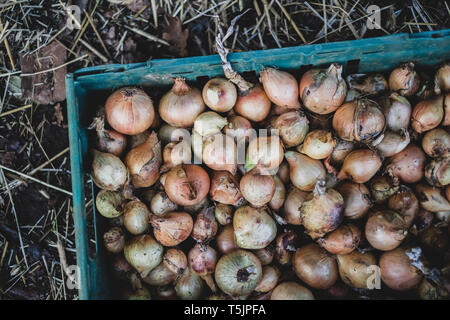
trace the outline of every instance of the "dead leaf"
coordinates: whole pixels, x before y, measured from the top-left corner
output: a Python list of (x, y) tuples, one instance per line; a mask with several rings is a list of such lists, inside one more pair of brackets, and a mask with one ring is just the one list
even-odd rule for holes
[(52, 124), (60, 127), (66, 128), (67, 126), (68, 125), (63, 125), (64, 118), (61, 105), (59, 103), (54, 106), (55, 111), (54, 114), (55, 121), (52, 122)]
[(60, 66), (66, 62), (66, 49), (57, 42), (53, 43), (43, 48), (36, 53), (20, 57), (21, 70), (23, 74), (31, 74), (33, 75), (21, 77), (22, 98), (30, 98), (40, 104), (51, 104), (65, 100), (66, 96), (65, 89), (65, 83), (66, 67), (60, 67), (53, 71), (39, 73), (37, 72), (48, 70)]
[(4, 152), (0, 152), (0, 163), (3, 165), (8, 167), (12, 165), (14, 161), (16, 156), (16, 152), (14, 151), (8, 151)]
[(188, 52), (186, 48), (187, 44), (187, 40), (189, 36), (189, 30), (187, 29), (182, 30), (182, 25), (181, 21), (177, 18), (172, 17), (168, 17), (169, 22), (167, 26), (166, 26), (162, 35), (162, 38), (170, 43), (169, 52), (176, 54), (180, 57), (184, 57), (188, 55)]

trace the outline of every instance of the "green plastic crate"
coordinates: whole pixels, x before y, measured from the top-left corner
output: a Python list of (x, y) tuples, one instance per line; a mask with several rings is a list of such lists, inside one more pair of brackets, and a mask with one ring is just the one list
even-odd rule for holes
[[(110, 290), (105, 260), (106, 254), (103, 249), (101, 237), (98, 230), (101, 226), (101, 216), (94, 212), (94, 222), (97, 252), (94, 258), (89, 256), (88, 239), (85, 205), (86, 156), (88, 151), (87, 126), (97, 106), (89, 102), (98, 92), (109, 92), (118, 87), (133, 85), (146, 87), (159, 86), (170, 86), (174, 77), (181, 76), (194, 83), (200, 78), (208, 77), (223, 76), (223, 71), (219, 55), (173, 59), (151, 60), (145, 63), (120, 65), (116, 64), (84, 68), (66, 76), (66, 82), (69, 132), (72, 177), (73, 209), (76, 234), (77, 262), (79, 269), (79, 299), (108, 299)], [(391, 69), (406, 61), (413, 61), (420, 65), (435, 65), (450, 59), (450, 29), (445, 30), (412, 34), (400, 34), (376, 38), (257, 51), (228, 54), (228, 59), (237, 72), (259, 72), (265, 67), (269, 66), (296, 72), (303, 66), (318, 66), (337, 62), (353, 72), (371, 72)]]

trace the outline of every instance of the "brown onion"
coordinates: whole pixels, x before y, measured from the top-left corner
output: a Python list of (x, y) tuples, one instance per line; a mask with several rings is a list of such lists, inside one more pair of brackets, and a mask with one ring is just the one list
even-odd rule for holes
[(227, 204), (237, 206), (239, 206), (245, 201), (243, 197), (239, 188), (239, 183), (233, 175), (226, 171), (214, 171), (211, 180), (211, 187), (209, 191), (212, 200), (216, 201), (223, 204)]
[(126, 148), (127, 142), (126, 138), (124, 135), (113, 130), (109, 130), (104, 128), (104, 116), (95, 118), (89, 129), (95, 128), (97, 136), (96, 137), (96, 147), (99, 151), (113, 154), (117, 156), (120, 156)]
[(152, 270), (150, 272), (147, 276), (143, 278), (143, 281), (147, 284), (153, 286), (160, 286), (167, 285), (171, 283), (176, 279), (177, 275), (167, 268), (164, 263), (160, 263), (159, 265)]
[(162, 300), (172, 300), (176, 299), (176, 292), (173, 286), (171, 285), (167, 285), (165, 286), (157, 286), (155, 289), (157, 298), (158, 298)]
[(161, 145), (157, 138), (157, 134), (153, 132), (146, 141), (130, 151), (128, 153), (125, 158), (125, 163), (130, 171), (132, 182), (135, 188), (150, 187), (159, 179), (159, 171), (162, 160), (161, 155)]
[(376, 176), (370, 180), (370, 185), (369, 187), (371, 192), (372, 198), (375, 203), (381, 203), (385, 202), (388, 198), (396, 193), (400, 188), (397, 180), (395, 180), (387, 176)]
[(163, 254), (163, 246), (154, 239), (150, 235), (144, 234), (145, 235), (138, 236), (132, 239), (125, 245), (124, 250), (124, 255), (129, 264), (134, 267), (140, 274), (144, 279), (148, 274), (148, 273), (162, 262)]
[(191, 233), (193, 226), (193, 222), (192, 218), (188, 213), (182, 212), (168, 212), (161, 216), (151, 216), (150, 221), (153, 227), (154, 236), (159, 242), (165, 246), (175, 246), (187, 239)]
[(382, 254), (379, 261), (381, 279), (390, 289), (402, 291), (413, 289), (422, 281), (422, 273), (412, 265), (411, 262), (406, 253), (407, 249), (400, 247)]
[(277, 227), (275, 222), (267, 212), (263, 209), (256, 209), (249, 206), (242, 206), (236, 210), (233, 219), (233, 226), (236, 244), (241, 248), (246, 249), (259, 249), (264, 248), (275, 239), (277, 231)]
[(126, 290), (126, 291), (122, 293), (122, 295), (121, 299), (126, 300), (151, 300), (151, 295), (148, 289), (144, 287), (140, 287), (135, 290), (131, 291), (132, 290)]
[(301, 218), (303, 226), (306, 228), (306, 233), (311, 236), (311, 238), (316, 239), (323, 236), (327, 233), (336, 229), (343, 220), (344, 202), (343, 197), (335, 190), (331, 188), (326, 189), (324, 179), (319, 179), (316, 185), (313, 196), (310, 200), (304, 202), (301, 208)]
[(262, 277), (256, 288), (254, 290), (257, 292), (268, 292), (274, 289), (278, 282), (280, 276), (280, 272), (279, 269), (274, 266), (264, 266), (262, 270)]
[(214, 170), (221, 171), (227, 171), (234, 175), (237, 171), (237, 147), (234, 139), (226, 135), (220, 133), (213, 135), (209, 136), (204, 140), (203, 145), (202, 158), (204, 163), (210, 168)]
[(116, 156), (112, 154), (100, 152), (94, 149), (93, 150), (92, 173), (92, 178), (95, 184), (100, 188), (106, 190), (113, 191), (117, 190), (123, 186), (127, 182), (128, 178), (128, 170), (120, 159)]
[(328, 157), (332, 153), (334, 148), (336, 144), (336, 139), (333, 137), (331, 132), (326, 130), (313, 130), (308, 133), (305, 139), (303, 144), (297, 148), (297, 152), (298, 151), (305, 154), (313, 159), (324, 159)]
[(421, 299), (424, 300), (448, 300), (450, 296), (450, 292), (444, 287), (439, 285), (428, 279), (424, 278), (423, 278), (418, 288), (418, 293)]
[(285, 161), (283, 161), (280, 165), (277, 172), (277, 175), (281, 180), (284, 184), (289, 184), (290, 180), (289, 173), (289, 164)]
[(219, 224), (224, 226), (229, 224), (232, 223), (233, 212), (233, 208), (229, 205), (218, 203), (215, 207), (214, 213), (215, 217)]
[(415, 188), (417, 197), (419, 201), (421, 206), (426, 210), (433, 212), (441, 212), (450, 211), (450, 203), (443, 194), (442, 190), (438, 188), (433, 187), (426, 184), (418, 184)]
[(193, 272), (201, 277), (207, 284), (213, 292), (217, 291), (214, 281), (211, 274), (214, 273), (217, 261), (217, 255), (216, 250), (211, 247), (207, 245), (200, 244), (196, 244), (189, 252), (188, 256), (189, 262), (189, 266)]
[(240, 189), (244, 198), (255, 207), (260, 207), (270, 202), (275, 193), (276, 186), (273, 177), (267, 173), (264, 169), (260, 170), (258, 167), (253, 169), (242, 177), (240, 181)]
[(254, 168), (254, 167), (258, 165), (263, 168), (269, 171), (277, 169), (283, 160), (284, 152), (281, 142), (280, 138), (277, 136), (261, 136), (250, 141), (247, 151), (246, 155), (245, 168), (247, 172)]
[(370, 194), (368, 188), (364, 184), (360, 184), (352, 182), (344, 182), (338, 186), (337, 185), (337, 190), (342, 196), (344, 200), (344, 217), (351, 220), (358, 219), (366, 215), (372, 204)]
[(445, 63), (443, 66), (438, 69), (436, 73), (434, 82), (435, 84), (435, 93), (438, 95), (442, 94), (440, 93), (445, 93), (450, 91), (450, 63)]
[(241, 116), (234, 115), (228, 118), (228, 124), (224, 128), (224, 133), (229, 136), (238, 141), (242, 140), (244, 141), (248, 140), (254, 131), (251, 124), (249, 120)]
[(282, 140), (286, 148), (296, 146), (303, 142), (309, 129), (309, 121), (302, 111), (289, 111), (271, 119), (270, 124), (271, 128), (275, 129), (279, 131), (278, 133)]
[(260, 261), (262, 266), (265, 266), (269, 264), (273, 261), (275, 253), (274, 247), (271, 245), (269, 245), (264, 248), (251, 251), (257, 256)]
[(371, 276), (373, 279), (373, 274), (375, 270), (370, 269), (377, 266), (376, 260), (372, 253), (368, 252), (364, 253), (359, 252), (358, 250), (353, 250), (350, 254), (342, 255), (337, 255), (338, 268), (341, 280), (346, 284), (351, 287), (355, 288), (368, 289), (369, 285), (369, 281), (371, 281)]
[(380, 93), (389, 89), (388, 83), (382, 74), (355, 74), (347, 76), (347, 80), (348, 86), (350, 90), (355, 89), (361, 94), (368, 95), (374, 95)]
[(113, 227), (103, 234), (103, 239), (105, 247), (109, 252), (114, 253), (118, 253), (122, 252), (123, 249), (125, 244), (125, 236), (123, 230), (119, 227)]
[(178, 297), (182, 300), (196, 300), (200, 299), (202, 295), (205, 290), (204, 282), (201, 277), (197, 275), (188, 267), (181, 276), (176, 280), (175, 285), (175, 290)]
[(169, 199), (166, 193), (161, 191), (154, 195), (151, 200), (150, 207), (152, 213), (158, 216), (171, 211), (177, 211), (178, 207), (178, 206)]
[(389, 159), (386, 169), (390, 176), (398, 178), (405, 183), (415, 183), (419, 181), (423, 178), (424, 174), (424, 167), (426, 159), (425, 155), (421, 148), (413, 144), (409, 144), (406, 148)]
[(208, 174), (202, 167), (196, 165), (182, 164), (184, 165), (179, 165), (171, 169), (168, 173), (165, 180), (164, 189), (169, 198), (176, 204), (184, 206), (192, 206), (198, 204), (207, 196), (210, 185), (210, 180)]
[(374, 101), (367, 99), (358, 99), (351, 102), (347, 102), (338, 109), (334, 115), (332, 125), (338, 136), (342, 139), (348, 141), (355, 141), (364, 143), (368, 143), (373, 141), (382, 134), (385, 128), (385, 117), (378, 104)]
[(283, 206), (286, 196), (286, 190), (284, 185), (280, 178), (277, 177), (279, 176), (274, 175), (273, 177), (272, 175), (275, 185), (275, 192), (269, 203), (270, 208), (271, 208), (276, 211), (277, 211)]
[(322, 163), (318, 160), (312, 159), (305, 155), (292, 151), (288, 151), (284, 153), (286, 159), (289, 164), (290, 170), (290, 178), (293, 185), (299, 189), (303, 191), (313, 191), (318, 179), (324, 179), (326, 175), (325, 169)]
[(331, 157), (332, 162), (337, 163), (339, 164), (343, 162), (345, 158), (350, 152), (354, 150), (355, 146), (354, 142), (347, 141), (340, 139), (336, 139), (336, 145), (332, 152)]
[(163, 262), (167, 269), (168, 269), (173, 273), (177, 275), (182, 275), (187, 266), (187, 258), (183, 251), (173, 248), (169, 248), (171, 249), (168, 249), (163, 258)]
[(450, 158), (447, 154), (447, 157), (438, 159), (434, 159), (425, 166), (425, 177), (428, 183), (434, 186), (439, 187), (444, 187), (450, 184)]
[(146, 205), (139, 200), (134, 200), (127, 203), (124, 207), (124, 225), (128, 232), (132, 234), (137, 235), (144, 233), (148, 229), (149, 223), (149, 218), (151, 214)]
[(192, 237), (195, 241), (199, 242), (206, 243), (213, 239), (216, 234), (218, 230), (218, 224), (215, 219), (214, 212), (214, 207), (209, 207), (203, 209), (197, 216), (193, 228), (192, 233)]
[(200, 90), (196, 88), (188, 86), (183, 78), (177, 77), (171, 90), (164, 95), (160, 100), (158, 108), (161, 118), (167, 123), (175, 127), (187, 128), (192, 126), (198, 115), (202, 113), (205, 107)]
[(96, 197), (96, 207), (99, 213), (103, 216), (107, 218), (114, 218), (118, 217), (122, 215), (122, 208), (124, 200), (121, 192), (112, 191), (104, 190), (100, 190)]
[(167, 144), (171, 142), (178, 142), (182, 140), (188, 141), (188, 137), (190, 136), (190, 132), (187, 129), (175, 127), (167, 124), (164, 124), (159, 128), (158, 135), (163, 144)]
[(295, 225), (301, 225), (301, 212), (300, 210), (303, 203), (308, 200), (309, 194), (298, 189), (293, 187), (291, 191), (289, 192), (284, 204), (282, 212), (282, 216), (287, 223)]
[(334, 112), (344, 101), (347, 91), (347, 86), (344, 79), (342, 79), (342, 66), (338, 64), (331, 64), (328, 69), (312, 69), (308, 71), (302, 76), (299, 87), (299, 94), (306, 108), (315, 113), (320, 114), (328, 114)]
[(389, 77), (389, 84), (390, 90), (394, 91), (398, 91), (400, 95), (407, 96), (411, 96), (415, 94), (419, 90), (420, 86), (420, 79), (418, 74), (415, 70), (414, 62), (408, 62), (393, 70)]
[(391, 131), (385, 131), (383, 135), (380, 140), (375, 141), (371, 144), (377, 149), (381, 156), (386, 157), (390, 157), (402, 151), (409, 145), (410, 141), (410, 137), (408, 131), (402, 128), (399, 133), (395, 133)]
[(151, 99), (143, 90), (132, 87), (124, 87), (112, 93), (108, 98), (105, 104), (105, 113), (107, 121), (111, 126), (112, 128), (120, 133), (128, 135), (133, 135), (141, 133), (148, 129), (154, 120), (155, 114), (153, 103)]
[(443, 105), (444, 99), (442, 95), (426, 100), (419, 102), (414, 108), (412, 114), (411, 125), (414, 130), (419, 133), (425, 132), (435, 128), (440, 124), (444, 117), (444, 107)]
[(347, 254), (351, 252), (357, 248), (361, 240), (361, 232), (359, 228), (355, 225), (350, 223), (346, 223), (341, 225), (335, 230), (328, 234), (324, 238), (318, 239), (319, 245), (332, 254), (341, 254), (339, 255)]
[(392, 250), (399, 246), (405, 238), (407, 234), (407, 226), (403, 217), (398, 213), (392, 210), (382, 209), (384, 210), (377, 210), (372, 212), (369, 216), (365, 226), (365, 235), (368, 242), (375, 248), (379, 250), (386, 251)]
[(413, 191), (409, 188), (405, 186), (401, 186), (399, 191), (395, 194), (390, 197), (388, 201), (388, 207), (393, 210), (401, 214), (405, 221), (407, 228), (410, 227), (417, 216), (419, 212), (419, 203)]
[(360, 149), (351, 152), (347, 155), (344, 161), (341, 169), (336, 178), (340, 180), (344, 179), (351, 178), (353, 182), (360, 183), (364, 183), (370, 180), (376, 173), (380, 168), (382, 164), (382, 160), (377, 153), (371, 150), (367, 149)]
[(264, 90), (271, 102), (279, 106), (297, 109), (301, 108), (299, 101), (299, 91), (298, 93), (299, 88), (298, 83), (294, 76), (293, 76), (287, 72), (279, 70), (272, 68), (265, 68), (261, 73), (260, 77)]
[(163, 150), (163, 158), (164, 164), (161, 168), (161, 172), (165, 172), (171, 168), (180, 164), (189, 164), (192, 156), (191, 151), (191, 146), (185, 140), (178, 142), (171, 142), (166, 145)]
[(303, 286), (295, 282), (283, 282), (276, 287), (273, 291), (271, 295), (271, 300), (314, 300), (314, 295), (310, 290)]
[(202, 96), (205, 103), (208, 107), (215, 111), (220, 112), (227, 112), (231, 110), (234, 106), (236, 102), (237, 98), (237, 92), (236, 88), (233, 83), (228, 80), (224, 78), (217, 77), (209, 80), (203, 88), (202, 92)]
[(239, 248), (236, 243), (235, 240), (234, 234), (234, 230), (232, 225), (226, 225), (222, 230), (217, 236), (216, 239), (216, 244), (218, 249), (222, 254), (226, 254), (231, 252)]
[(244, 88), (244, 90), (238, 86), (239, 92), (237, 100), (234, 108), (237, 113), (251, 121), (258, 122), (264, 120), (268, 115), (270, 111), (271, 103), (265, 92), (260, 84), (256, 84), (248, 88)]
[(297, 233), (292, 230), (288, 230), (281, 234), (276, 238), (275, 247), (275, 258), (277, 262), (281, 265), (288, 265), (291, 263), (291, 259), (293, 254), (296, 250), (296, 244), (298, 237)]
[(407, 99), (395, 92), (388, 96), (381, 97), (378, 101), (383, 110), (385, 116), (386, 122), (386, 128), (394, 132), (398, 132), (402, 129), (408, 129), (409, 124), (411, 116), (412, 109), (411, 105)]
[(450, 126), (450, 93), (449, 93), (445, 95), (444, 102), (444, 120), (442, 121), (442, 125), (445, 126)]
[(429, 131), (423, 136), (422, 145), (423, 151), (431, 157), (435, 158), (444, 156), (445, 155), (450, 154), (450, 133), (443, 129), (439, 128), (436, 128)]
[(221, 132), (222, 128), (226, 126), (228, 122), (227, 119), (221, 116), (215, 112), (207, 111), (199, 115), (195, 120), (193, 129), (202, 136), (204, 137), (215, 134)]
[(450, 201), (450, 185), (446, 187), (445, 192), (447, 200)]
[(298, 278), (313, 288), (318, 289), (328, 289), (338, 280), (338, 272), (336, 263), (334, 259), (315, 243), (311, 243), (300, 248), (294, 254), (292, 261), (293, 268)]

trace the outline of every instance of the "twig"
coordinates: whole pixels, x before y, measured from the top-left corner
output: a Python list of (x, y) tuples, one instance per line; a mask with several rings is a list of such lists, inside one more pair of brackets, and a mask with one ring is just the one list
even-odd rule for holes
[(138, 34), (152, 41), (154, 41), (162, 44), (168, 46), (170, 46), (170, 43), (155, 36), (151, 35), (146, 32), (141, 30), (134, 27), (129, 27), (125, 25), (125, 28)]
[(23, 109), (27, 109), (33, 106), (31, 105), (33, 104), (29, 104), (18, 108), (4, 112), (0, 114), (0, 118), (14, 113), (20, 111), (25, 110)]

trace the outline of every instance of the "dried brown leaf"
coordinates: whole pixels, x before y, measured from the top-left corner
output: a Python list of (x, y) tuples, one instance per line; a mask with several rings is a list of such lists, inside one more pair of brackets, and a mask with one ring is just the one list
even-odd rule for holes
[(188, 55), (188, 52), (186, 48), (187, 44), (187, 40), (189, 36), (189, 30), (187, 29), (182, 30), (182, 25), (181, 21), (177, 18), (171, 17), (169, 15), (168, 20), (169, 22), (167, 26), (166, 26), (162, 35), (162, 38), (170, 43), (169, 52), (176, 54), (180, 57), (184, 57)]

